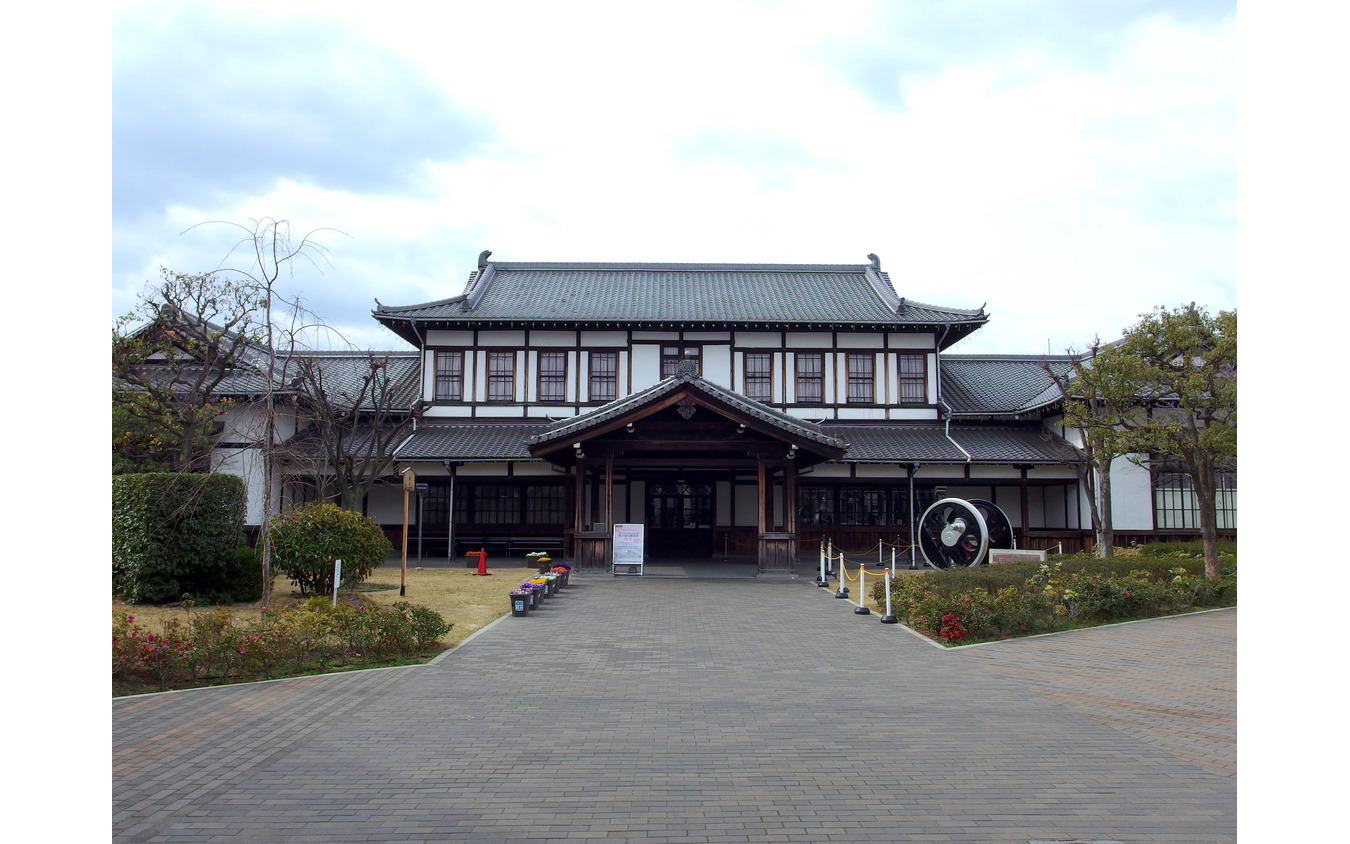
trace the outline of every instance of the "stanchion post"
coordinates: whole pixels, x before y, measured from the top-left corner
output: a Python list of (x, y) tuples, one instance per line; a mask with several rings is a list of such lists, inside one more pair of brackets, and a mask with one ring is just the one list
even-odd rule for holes
[(895, 562), (896, 552), (893, 547), (891, 558), (891, 564), (890, 568), (886, 570), (885, 577), (886, 607), (886, 614), (879, 620), (885, 624), (894, 624), (899, 622), (892, 610), (891, 587), (892, 579), (895, 568)]
[(822, 588), (827, 587), (825, 548), (824, 540), (821, 540), (819, 546), (819, 564), (820, 572), (817, 585)]
[[(835, 598), (842, 599), (849, 597), (849, 591), (846, 585), (846, 566), (842, 555), (840, 555), (838, 577), (839, 589), (835, 594)], [(833, 561), (833, 554), (830, 559)]]
[(854, 613), (860, 615), (870, 614), (870, 610), (866, 605), (867, 594), (865, 576), (865, 564), (860, 562), (859, 573), (859, 605), (855, 608)]
[[(832, 538), (828, 540), (828, 553), (827, 558), (831, 566), (833, 566), (834, 560)], [(841, 584), (842, 587), (842, 581)]]

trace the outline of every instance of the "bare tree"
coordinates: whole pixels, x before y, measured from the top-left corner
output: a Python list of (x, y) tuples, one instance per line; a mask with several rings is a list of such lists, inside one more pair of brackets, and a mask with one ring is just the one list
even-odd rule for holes
[(418, 360), (416, 356), (369, 352), (299, 355), (296, 360), (297, 377), (293, 383), (298, 395), (299, 417), (310, 429), (298, 436), (289, 456), (294, 461), (308, 463), (320, 498), (336, 499), (342, 508), (359, 511), (365, 497), (380, 478), (394, 471), (394, 450), (409, 435), (422, 412)]
[[(315, 238), (320, 232), (337, 230), (317, 228), (297, 239), (293, 238), (289, 221), (265, 217), (242, 223), (215, 221), (198, 225), (222, 225), (239, 230), (240, 239), (225, 257), (216, 272), (234, 280), (257, 295), (261, 306), (260, 337), (270, 353), (265, 360), (266, 377), (262, 392), (264, 419), (259, 445), (262, 471), (263, 501), (259, 540), (259, 555), (262, 572), (264, 604), (271, 602), (271, 524), (278, 510), (279, 493), (276, 467), (278, 395), (293, 378), (294, 340), (303, 329), (299, 319), (305, 312), (298, 299), (288, 299), (280, 294), (277, 285), (282, 276), (292, 274), (296, 263), (304, 259), (318, 270), (318, 258), (326, 259), (327, 251)], [(278, 354), (278, 340), (283, 337), (288, 341), (283, 352)], [(235, 255), (242, 255), (244, 260), (240, 264)]]

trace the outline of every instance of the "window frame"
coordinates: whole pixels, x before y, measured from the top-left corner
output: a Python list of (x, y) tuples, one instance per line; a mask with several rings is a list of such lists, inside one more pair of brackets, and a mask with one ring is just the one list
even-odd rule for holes
[[(618, 378), (619, 356), (617, 351), (611, 350), (590, 352), (588, 364), (588, 399), (593, 402), (604, 403), (618, 399)], [(598, 360), (604, 360), (609, 362), (611, 369), (607, 372), (597, 372), (596, 364)], [(597, 396), (597, 385), (604, 385), (608, 387), (608, 396)]]
[[(516, 373), (517, 351), (491, 350), (487, 352), (486, 369), (485, 402), (490, 403), (501, 404), (516, 402)], [(496, 368), (496, 364), (504, 361), (509, 362), (509, 367), (505, 370)], [(504, 384), (506, 388), (504, 392), (501, 388)]]
[[(897, 403), (903, 405), (928, 405), (928, 354), (923, 352), (897, 352), (896, 365)], [(917, 371), (907, 371), (906, 361), (918, 361)]]
[[(772, 401), (773, 395), (773, 361), (774, 353), (767, 352), (744, 352), (742, 361), (743, 377), (742, 391), (746, 398), (766, 403)], [(752, 370), (751, 363), (752, 359), (758, 364), (763, 362), (763, 369)], [(762, 396), (752, 389), (752, 385), (762, 388)]]
[[(871, 405), (876, 403), (876, 353), (851, 352), (846, 354), (845, 368), (846, 372), (846, 403)], [(855, 364), (866, 364), (866, 373), (855, 373)], [(864, 385), (866, 395), (860, 395)]]
[[(437, 402), (464, 402), (465, 370), (465, 352), (461, 350), (436, 350), (433, 363), (433, 400)], [(443, 362), (457, 361), (458, 366), (457, 372), (442, 366)], [(453, 385), (455, 390), (448, 389)]]
[[(821, 405), (825, 404), (825, 352), (807, 352), (799, 351), (794, 353), (794, 399), (797, 404)], [(808, 385), (815, 384), (817, 395), (813, 398), (803, 398), (803, 384)], [(803, 361), (811, 361), (817, 368), (814, 373), (803, 371)]]
[[(556, 404), (566, 402), (566, 394), (568, 363), (568, 352), (551, 350), (538, 352), (536, 380), (536, 402)], [(550, 361), (561, 361), (561, 368), (551, 369), (545, 365), (546, 358)]]

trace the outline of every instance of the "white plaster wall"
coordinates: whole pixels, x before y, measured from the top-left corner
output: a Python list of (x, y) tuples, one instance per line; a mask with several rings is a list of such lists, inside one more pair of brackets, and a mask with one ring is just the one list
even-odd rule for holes
[(837, 344), (838, 348), (855, 349), (880, 349), (885, 347), (885, 335), (877, 333), (860, 333), (840, 332), (837, 336)]
[(573, 347), (577, 346), (576, 332), (570, 331), (546, 330), (530, 330), (528, 337), (529, 345), (539, 347)]
[(439, 418), (469, 417), (472, 413), (472, 408), (465, 405), (452, 405), (448, 406), (432, 406), (427, 408), (424, 417), (428, 419)]
[(469, 330), (429, 330), (426, 336), (426, 346), (469, 346), (473, 344), (473, 332)]
[(517, 347), (525, 345), (525, 332), (521, 330), (503, 330), (499, 331), (478, 331), (478, 344), (482, 346), (501, 347)]
[(642, 344), (633, 346), (632, 353), (632, 382), (634, 391), (639, 391), (656, 383), (660, 380), (660, 347), (652, 344)]
[(786, 332), (785, 339), (787, 348), (808, 349), (825, 349), (832, 348), (834, 344), (831, 333), (826, 332)]
[(782, 347), (782, 338), (780, 334), (775, 332), (736, 332), (734, 341), (737, 346), (768, 349), (776, 349)]
[(627, 333), (623, 331), (581, 331), (580, 345), (585, 348), (624, 347), (628, 344)]
[(1148, 470), (1131, 462), (1122, 456), (1113, 461), (1111, 474), (1112, 486), (1112, 508), (1113, 530), (1153, 530), (1152, 490), (1150, 474)]
[[(367, 497), (366, 507), (367, 515), (377, 523), (384, 525), (401, 525), (403, 518), (403, 495), (401, 487), (390, 485), (380, 485), (372, 488)], [(417, 502), (415, 496), (409, 496), (409, 506), (408, 521), (410, 525), (417, 522)]]
[(928, 333), (890, 332), (887, 338), (887, 347), (893, 349), (925, 349), (932, 350), (935, 346), (934, 334)]
[(842, 420), (847, 419), (882, 420), (886, 418), (887, 412), (885, 408), (859, 408), (844, 406), (837, 409), (836, 417)]
[(896, 420), (936, 420), (938, 417), (937, 410), (929, 408), (893, 408), (888, 410), (887, 415), (889, 419)]
[(729, 389), (731, 385), (731, 351), (729, 346), (723, 345), (705, 345), (702, 349), (702, 374), (705, 379), (715, 384)]

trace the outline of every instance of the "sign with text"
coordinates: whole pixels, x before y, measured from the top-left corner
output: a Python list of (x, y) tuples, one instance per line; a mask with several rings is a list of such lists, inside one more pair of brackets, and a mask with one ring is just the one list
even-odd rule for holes
[(644, 524), (615, 524), (613, 535), (613, 572), (617, 574), (624, 573), (643, 574), (644, 546)]

